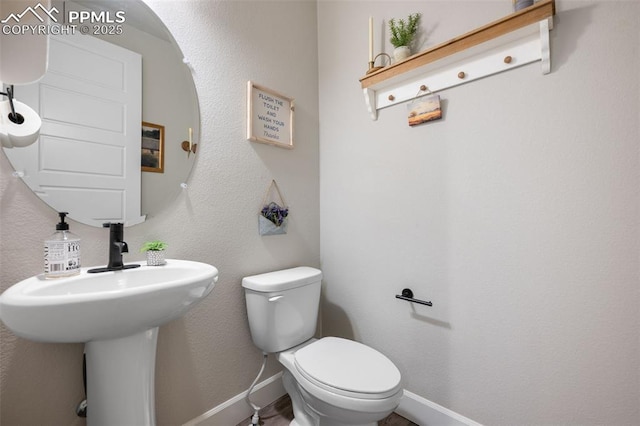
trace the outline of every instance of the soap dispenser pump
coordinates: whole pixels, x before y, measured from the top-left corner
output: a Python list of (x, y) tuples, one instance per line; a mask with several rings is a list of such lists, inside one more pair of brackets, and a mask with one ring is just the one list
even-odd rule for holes
[(56, 232), (44, 242), (44, 274), (45, 278), (54, 278), (72, 276), (80, 273), (81, 264), (80, 261), (80, 238), (69, 231), (69, 224), (65, 222), (66, 212), (59, 212), (60, 221), (56, 226)]

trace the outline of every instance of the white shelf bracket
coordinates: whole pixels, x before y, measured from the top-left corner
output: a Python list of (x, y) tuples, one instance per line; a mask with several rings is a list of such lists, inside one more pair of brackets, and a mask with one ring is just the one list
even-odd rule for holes
[(541, 63), (542, 73), (546, 75), (551, 72), (551, 59), (550, 42), (550, 38), (549, 33), (552, 28), (553, 24), (553, 18), (551, 17), (540, 22), (540, 39), (541, 59)]
[(363, 90), (366, 104), (368, 109), (369, 114), (370, 114), (373, 121), (377, 121), (377, 113), (376, 96), (376, 92), (370, 88), (364, 88)]

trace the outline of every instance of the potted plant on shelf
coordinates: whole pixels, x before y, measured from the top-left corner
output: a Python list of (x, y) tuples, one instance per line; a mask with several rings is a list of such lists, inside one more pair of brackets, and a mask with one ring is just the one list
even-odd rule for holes
[(390, 42), (395, 48), (393, 53), (394, 59), (398, 62), (405, 59), (411, 55), (411, 44), (416, 36), (421, 15), (420, 13), (413, 13), (408, 16), (407, 20), (401, 19), (396, 20), (395, 18), (390, 19), (389, 24), (391, 35)]
[(146, 252), (147, 260), (147, 265), (152, 266), (160, 266), (166, 264), (165, 257), (165, 250), (168, 245), (164, 242), (156, 240), (157, 241), (153, 241), (147, 242), (141, 247), (140, 252)]

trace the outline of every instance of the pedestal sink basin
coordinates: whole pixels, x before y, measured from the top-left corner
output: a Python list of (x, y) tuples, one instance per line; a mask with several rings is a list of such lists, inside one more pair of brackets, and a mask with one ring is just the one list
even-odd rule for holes
[(93, 274), (87, 274), (88, 268), (83, 268), (79, 276), (46, 280), (43, 275), (34, 276), (12, 286), (0, 296), (0, 319), (18, 336), (40, 342), (84, 342), (87, 365), (87, 424), (91, 426), (100, 425), (155, 425), (154, 389), (155, 359), (158, 327), (181, 316), (212, 291), (218, 276), (218, 270), (213, 266), (198, 262), (179, 260), (168, 260), (165, 266), (143, 266), (139, 268)]

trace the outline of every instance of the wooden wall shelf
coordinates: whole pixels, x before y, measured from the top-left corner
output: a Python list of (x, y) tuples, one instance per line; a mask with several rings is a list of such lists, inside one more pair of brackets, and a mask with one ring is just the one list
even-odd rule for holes
[(366, 75), (360, 79), (366, 103), (373, 120), (377, 119), (378, 110), (415, 98), (418, 93), (422, 95), (427, 94), (419, 88), (425, 85), (429, 91), (434, 92), (475, 80), (537, 61), (541, 61), (542, 73), (546, 74), (551, 71), (549, 33), (552, 28), (555, 11), (555, 0), (542, 0), (527, 8), (448, 41), (416, 54), (402, 61)]

